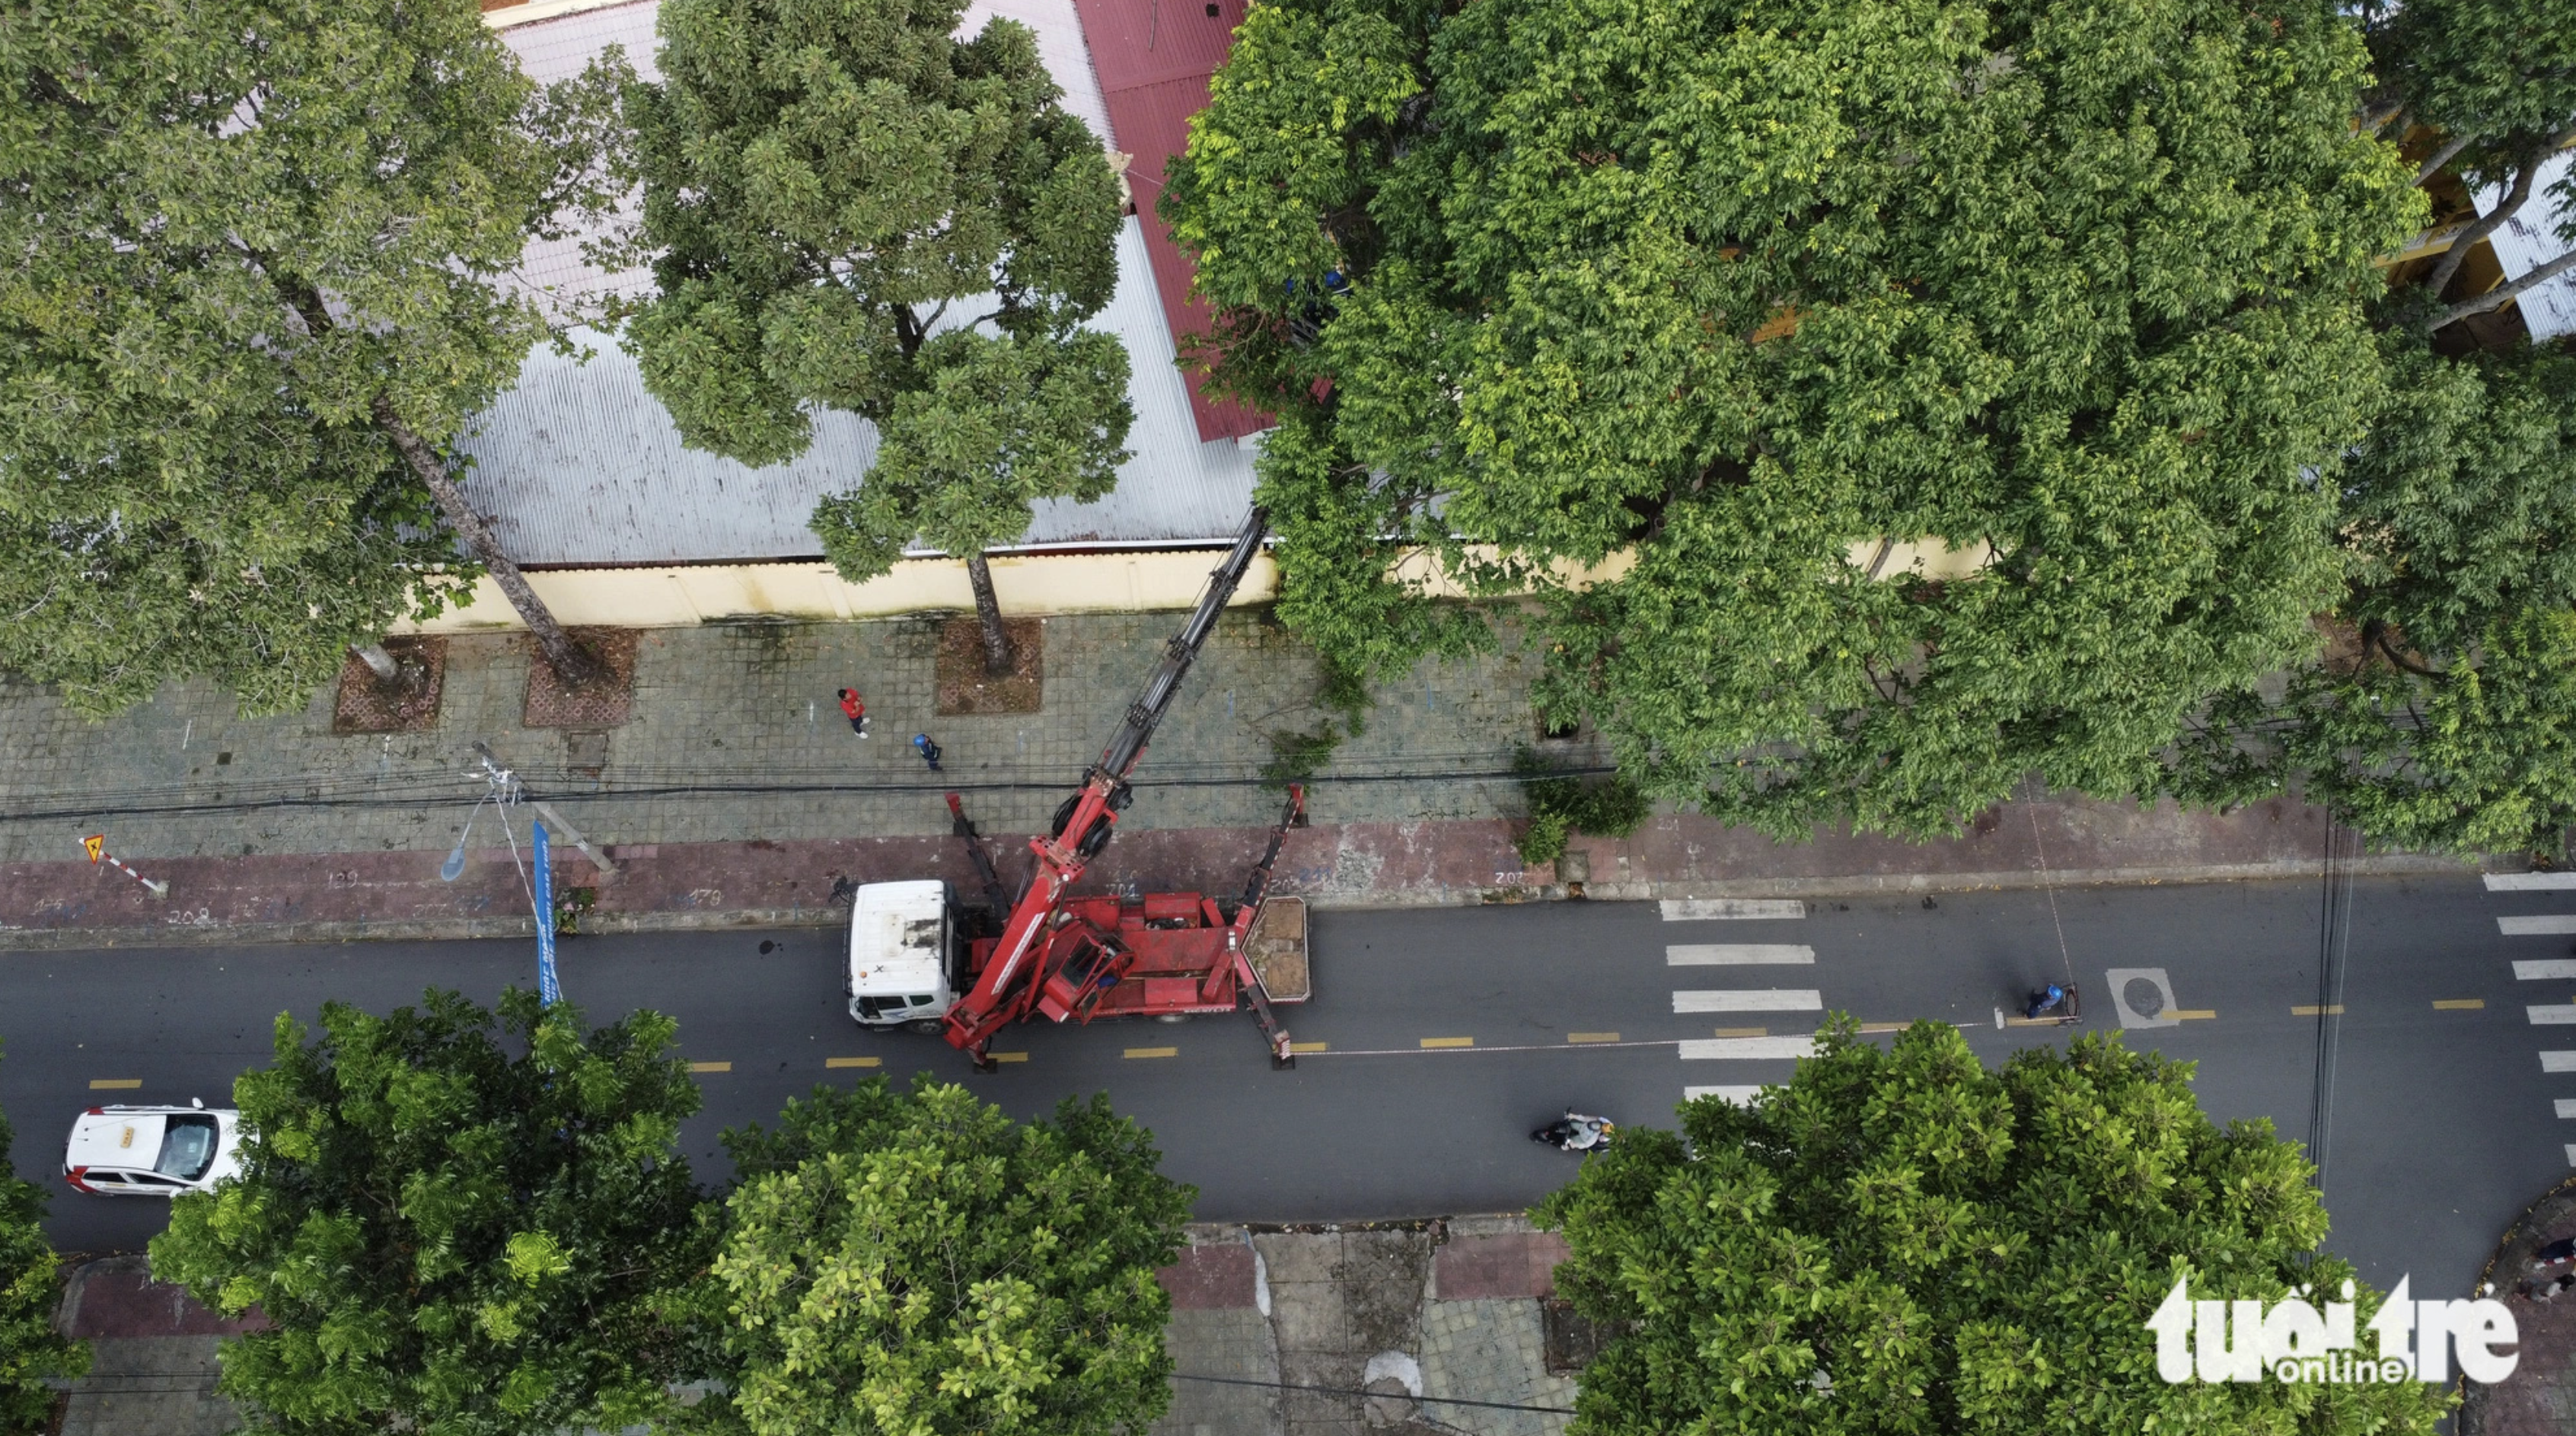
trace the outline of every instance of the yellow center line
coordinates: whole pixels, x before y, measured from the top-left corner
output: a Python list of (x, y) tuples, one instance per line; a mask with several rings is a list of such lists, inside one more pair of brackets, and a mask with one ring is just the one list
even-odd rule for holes
[(2293, 1006), (2291, 1010), (2294, 1016), (2343, 1015), (2346, 1010), (2343, 1004), (2311, 1005)]
[(1575, 1032), (1567, 1034), (1566, 1041), (1579, 1044), (1588, 1043), (1616, 1043), (1622, 1039), (1618, 1032)]
[(733, 1064), (729, 1061), (693, 1061), (688, 1064), (688, 1070), (693, 1073), (730, 1073)]
[(139, 1089), (142, 1084), (141, 1079), (93, 1079), (88, 1083), (90, 1090), (126, 1090)]
[(2433, 1010), (2482, 1010), (2485, 1005), (2484, 999), (2450, 999), (2448, 1000), (2435, 1000), (2432, 1004)]
[(1424, 1038), (1419, 1040), (1419, 1046), (1424, 1049), (1467, 1048), (1474, 1046), (1474, 1037), (1450, 1037)]
[(1290, 1049), (1292, 1053), (1316, 1053), (1328, 1051), (1328, 1042), (1291, 1042)]
[(1024, 1063), (1028, 1061), (1028, 1053), (1024, 1051), (1018, 1052), (991, 1052), (987, 1054), (990, 1060), (997, 1063)]
[(1177, 1056), (1177, 1048), (1172, 1046), (1161, 1047), (1132, 1047), (1124, 1050), (1124, 1057), (1130, 1059), (1143, 1059), (1172, 1058)]
[(1767, 1027), (1714, 1028), (1714, 1037), (1721, 1038), (1763, 1037), (1768, 1035)]
[(876, 1068), (881, 1066), (881, 1058), (873, 1056), (860, 1056), (856, 1057), (836, 1057), (828, 1058), (825, 1065), (829, 1069), (856, 1068)]
[(2212, 1009), (2176, 1009), (2167, 1014), (2177, 1020), (2214, 1020), (2218, 1014)]
[(1861, 1024), (1858, 1030), (1864, 1034), (1901, 1032), (1913, 1025), (1908, 1022), (1869, 1022)]

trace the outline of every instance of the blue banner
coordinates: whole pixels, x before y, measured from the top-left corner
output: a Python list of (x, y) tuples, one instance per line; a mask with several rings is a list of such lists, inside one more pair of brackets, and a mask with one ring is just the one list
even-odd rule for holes
[(550, 1006), (561, 1000), (556, 964), (555, 944), (556, 934), (548, 833), (542, 821), (533, 823), (534, 858), (534, 899), (538, 948), (538, 984), (542, 1004)]

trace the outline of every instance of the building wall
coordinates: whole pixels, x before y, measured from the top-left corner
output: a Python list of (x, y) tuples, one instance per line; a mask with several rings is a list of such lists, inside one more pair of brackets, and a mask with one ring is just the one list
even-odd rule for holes
[[(796, 562), (531, 570), (527, 581), (561, 621), (576, 626), (665, 627), (744, 619), (854, 620), (973, 608), (965, 564), (950, 558), (904, 560), (882, 577), (857, 585), (840, 578), (828, 563)], [(1011, 616), (1187, 609), (1194, 606), (1222, 550), (1197, 548), (1160, 551), (994, 555), (989, 560), (1000, 609)], [(1910, 569), (1927, 578), (1954, 579), (1973, 574), (1989, 560), (1982, 547), (1963, 551), (1936, 540), (1895, 544), (1883, 558), (1876, 539), (1852, 544), (1847, 561), (1865, 572), (1875, 558), (1883, 580)], [(395, 632), (454, 633), (522, 627), (516, 613), (491, 578), (479, 579), (470, 601), (424, 623), (400, 625)], [(1464, 597), (1464, 592), (1425, 551), (1414, 551), (1393, 564), (1389, 575), (1435, 598)], [(1230, 602), (1237, 606), (1270, 602), (1278, 596), (1277, 562), (1266, 552), (1258, 556)], [(1583, 586), (1615, 580), (1633, 568), (1634, 554), (1622, 551), (1587, 572), (1559, 564), (1559, 579)]]
[[(634, 627), (684, 626), (714, 621), (765, 618), (849, 620), (973, 608), (966, 566), (956, 559), (903, 560), (888, 575), (857, 585), (840, 578), (828, 563), (775, 563), (536, 570), (526, 573), (531, 586), (565, 624)], [(1192, 608), (1222, 551), (1189, 549), (1171, 551), (995, 556), (989, 560), (1002, 612), (1012, 616)], [(405, 625), (395, 631), (448, 633), (521, 627), (516, 614), (493, 580), (479, 578), (471, 601), (424, 623)], [(1237, 605), (1267, 602), (1276, 597), (1277, 567), (1267, 554), (1258, 557), (1232, 600)]]

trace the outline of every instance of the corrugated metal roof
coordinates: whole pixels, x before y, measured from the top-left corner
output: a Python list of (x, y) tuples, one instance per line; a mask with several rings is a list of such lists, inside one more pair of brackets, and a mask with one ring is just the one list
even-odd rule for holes
[[(542, 347), (532, 353), (516, 386), (483, 415), (459, 447), (476, 460), (463, 484), (507, 551), (526, 565), (586, 566), (817, 558), (822, 548), (806, 525), (817, 500), (856, 487), (874, 458), (878, 438), (871, 424), (842, 412), (816, 412), (812, 447), (791, 462), (757, 470), (709, 452), (686, 449), (665, 408), (645, 390), (637, 363), (604, 335), (584, 331), (592, 356), (585, 364)], [(1134, 425), (1117, 489), (1096, 504), (1042, 501), (1020, 545), (1177, 543), (1222, 539), (1237, 531), (1250, 501), (1255, 444), (1197, 439), (1183, 377), (1146, 273), (1145, 242), (1138, 221), (1130, 217), (1119, 234), (1120, 286), (1094, 325), (1119, 335), (1129, 348)]]
[[(643, 387), (638, 365), (606, 336), (585, 330), (580, 336), (593, 353), (585, 364), (538, 347), (523, 367), (518, 385), (479, 417), (459, 447), (476, 460), (463, 484), (508, 550), (524, 564), (573, 566), (813, 559), (822, 552), (806, 523), (818, 499), (856, 487), (873, 461), (877, 438), (872, 426), (845, 413), (817, 412), (810, 450), (792, 462), (760, 470), (683, 446), (666, 410)], [(1093, 326), (1119, 335), (1129, 351), (1135, 424), (1117, 489), (1095, 505), (1050, 501), (1036, 505), (1023, 548), (1062, 544), (1151, 545), (1224, 540), (1237, 532), (1251, 496), (1253, 445), (1226, 437), (1207, 442), (1175, 350), (1144, 223), (1130, 216), (1118, 236), (1119, 284)], [(650, 76), (657, 4), (643, 3), (580, 13), (501, 32), (532, 77), (544, 82), (571, 76), (615, 42)], [(964, 24), (970, 32), (998, 14), (1029, 24), (1070, 108), (1108, 139), (1107, 110), (1070, 0), (975, 0)], [(576, 240), (531, 244), (519, 278), (558, 296), (650, 288), (650, 274), (607, 275), (583, 262)]]
[[(1167, 326), (1174, 336), (1208, 331), (1210, 308), (1190, 293), (1195, 267), (1154, 214), (1169, 160), (1186, 149), (1188, 119), (1208, 104), (1209, 78), (1229, 53), (1234, 30), (1243, 18), (1246, 0), (1076, 0), (1117, 148), (1136, 157), (1130, 173), (1140, 214), (1146, 218), (1147, 244)], [(1190, 397), (1197, 432), (1202, 439), (1242, 436), (1271, 427), (1272, 420), (1260, 411), (1205, 396), (1193, 387)]]
[[(2558, 238), (2560, 227), (2569, 219), (2559, 186), (2576, 164), (2576, 152), (2562, 152), (2544, 164), (2535, 177), (2532, 199), (2489, 238), (2508, 282), (2567, 252), (2567, 245)], [(2576, 332), (2576, 271), (2564, 273), (2523, 293), (2514, 300), (2535, 343)], [(2502, 186), (2490, 188), (2478, 197), (2482, 210), (2491, 210), (2504, 197)]]

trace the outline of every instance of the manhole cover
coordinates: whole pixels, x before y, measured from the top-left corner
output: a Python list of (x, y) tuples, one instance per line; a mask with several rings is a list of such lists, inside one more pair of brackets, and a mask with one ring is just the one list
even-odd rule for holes
[(2141, 977), (2130, 979), (2122, 988), (2122, 1002), (2131, 1011), (2144, 1018), (2153, 1019), (2161, 1015), (2166, 1003), (2160, 986), (2152, 980)]

